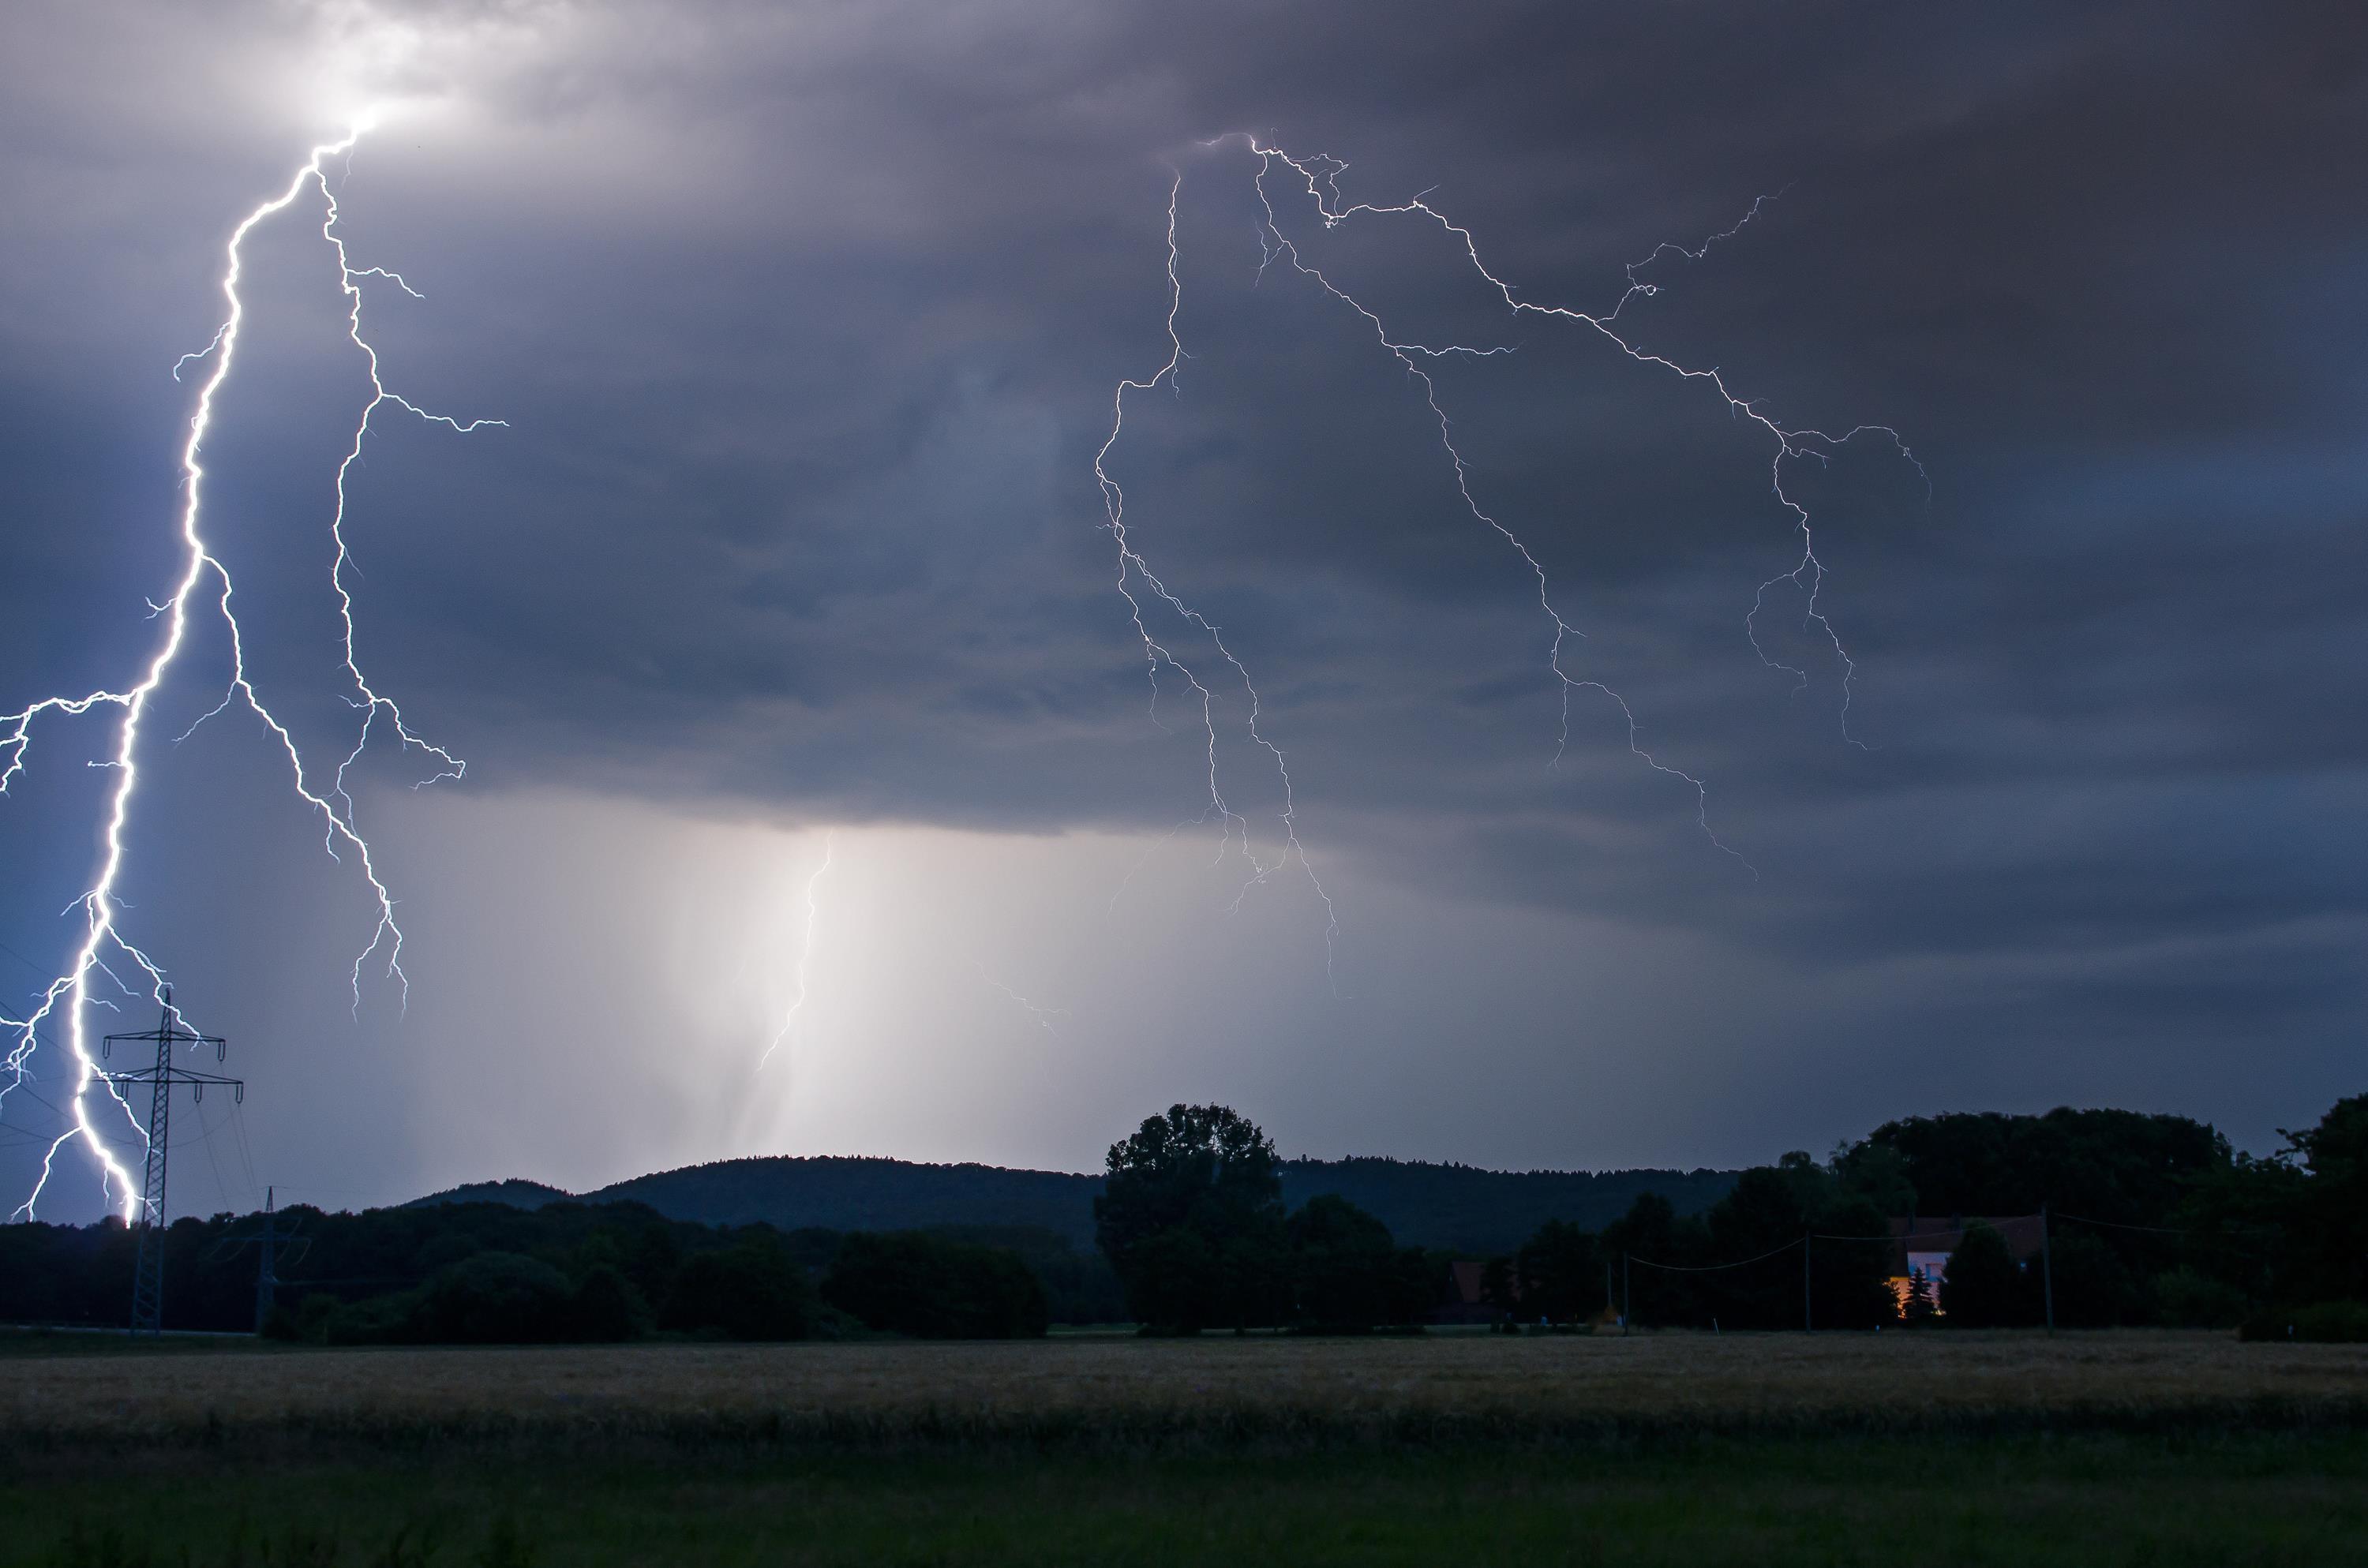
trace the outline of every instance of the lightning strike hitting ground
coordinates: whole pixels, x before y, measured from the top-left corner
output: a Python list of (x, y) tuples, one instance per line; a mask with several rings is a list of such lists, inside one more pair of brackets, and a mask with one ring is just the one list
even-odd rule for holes
[(804, 892), (806, 916), (794, 978), (796, 993), (773, 1040), (759, 1059), (760, 1067), (769, 1061), (794, 1028), (810, 994), (810, 971), (818, 929), (819, 909), (816, 893), (823, 878), (831, 868), (835, 847), (835, 833), (825, 833), (824, 858), (807, 880)]
[[(1474, 236), (1419, 196), (1394, 205), (1348, 204), (1336, 185), (1347, 163), (1326, 154), (1299, 158), (1244, 132), (1202, 143), (1212, 148), (1238, 141), (1258, 161), (1253, 182), (1262, 210), (1260, 276), (1279, 258), (1366, 322), (1377, 342), (1420, 386), (1466, 511), (1510, 546), (1536, 582), (1540, 606), (1552, 628), (1547, 661), (1561, 687), (1561, 722), (1551, 767), (1569, 746), (1572, 693), (1598, 693), (1617, 708), (1631, 752), (1655, 771), (1681, 781), (1693, 791), (1698, 825), (1713, 845), (1750, 868), (1710, 826), (1705, 781), (1658, 758), (1641, 744), (1641, 726), (1628, 702), (1609, 686), (1565, 668), (1566, 644), (1585, 635), (1554, 608), (1545, 568), (1516, 531), (1480, 504), (1426, 360), (1491, 358), (1513, 352), (1509, 346), (1426, 345), (1395, 337), (1380, 316), (1305, 260), (1284, 230), (1268, 178), (1284, 169), (1326, 231), (1358, 218), (1412, 217), (1450, 236), (1513, 317), (1537, 316), (1571, 323), (1598, 334), (1628, 358), (1713, 391), (1729, 415), (1757, 426), (1771, 439), (1770, 489), (1796, 528), (1803, 553), (1791, 569), (1759, 585), (1745, 623), (1746, 637), (1763, 664), (1793, 676), (1796, 690), (1809, 681), (1808, 672), (1771, 657), (1759, 641), (1757, 623), (1770, 590), (1788, 581), (1806, 595), (1804, 627), (1816, 626), (1843, 666), (1841, 732), (1849, 744), (1862, 745), (1848, 726), (1855, 664), (1818, 602), (1827, 570), (1816, 555), (1809, 512), (1783, 488), (1786, 460), (1804, 457), (1824, 463), (1856, 437), (1881, 437), (1923, 476), (1925, 471), (1895, 428), (1861, 424), (1838, 435), (1784, 425), (1730, 390), (1718, 370), (1691, 368), (1636, 346), (1612, 324), (1630, 302), (1659, 291), (1637, 273), (1668, 252), (1697, 260), (1757, 219), (1768, 198), (1756, 200), (1740, 222), (1693, 248), (1667, 243), (1625, 269), (1629, 287), (1602, 314), (1527, 301), (1483, 262)], [(1093, 463), (1118, 555), (1116, 581), (1144, 647), (1156, 710), (1162, 665), (1178, 673), (1199, 697), (1207, 738), (1209, 804), (1199, 820), (1217, 819), (1224, 834), (1221, 858), (1236, 830), (1251, 871), (1239, 897), (1295, 861), (1325, 905), (1328, 975), (1338, 927), (1336, 911), (1298, 837), (1291, 777), (1283, 750), (1259, 730), (1260, 699), (1247, 669), (1213, 624), (1170, 589), (1132, 542), (1124, 515), (1125, 494), (1106, 466), (1123, 431), (1127, 392), (1177, 388), (1185, 351), (1177, 324), (1183, 304), (1176, 213), (1184, 178), (1179, 171), (1170, 184), (1167, 215), (1169, 357), (1147, 380), (1121, 380), (1114, 392), (1112, 426)], [(1246, 733), (1269, 756), (1282, 788), (1281, 846), (1269, 859), (1252, 847), (1247, 823), (1228, 806), (1219, 774), (1214, 695), (1201, 676), (1147, 628), (1138, 585), (1201, 634), (1239, 683), (1250, 704)]]
[[(48, 1044), (74, 1078), (70, 1128), (50, 1145), (38, 1181), (14, 1215), (30, 1219), (63, 1146), (79, 1139), (98, 1165), (104, 1193), (123, 1187), (126, 1219), (136, 1218), (137, 1191), (92, 1119), (92, 1090), (100, 1085), (91, 1050), (87, 1009), (114, 1002), (91, 994), (94, 974), (133, 994), (109, 960), (135, 963), (161, 1001), (164, 970), (121, 932), (118, 886), (128, 858), (145, 721), (154, 699), (182, 653), (191, 619), (209, 594), (230, 641), (230, 672), (222, 699), (179, 737), (238, 703), (258, 719), (285, 757), (296, 795), (321, 820), (324, 847), (334, 859), (350, 853), (376, 905), (377, 924), (351, 969), (355, 1008), (359, 1008), (362, 967), (383, 949), (387, 974), (408, 994), (394, 902), (358, 827), (347, 778), (379, 728), (392, 731), (400, 750), (423, 752), (435, 770), (422, 784), (463, 774), (462, 760), (416, 734), (394, 702), (371, 687), (358, 660), (353, 598), (344, 577), (350, 559), (345, 529), (349, 474), (361, 454), (372, 417), (386, 404), (464, 434), (502, 420), (459, 420), (423, 409), (384, 386), (378, 354), (362, 335), (363, 279), (381, 280), (419, 297), (399, 275), (381, 267), (356, 267), (336, 228), (340, 211), (327, 172), (332, 160), (348, 156), (370, 126), (366, 119), (340, 140), (315, 146), (282, 192), (247, 213), (229, 235), (221, 286), (227, 314), (209, 346), (176, 361), (173, 373), (210, 361), (180, 456), (182, 572), (172, 597), (154, 608), (165, 629), (139, 682), (126, 688), (42, 699), (0, 719), (0, 794), (24, 771), (36, 722), (113, 707), (120, 714), (108, 767), (115, 777), (104, 808), (103, 852), (94, 884), (75, 902), (85, 915), (79, 948), (25, 1017), (0, 1017), (11, 1044), (0, 1065), (0, 1104), (31, 1075), (39, 1048)], [(336, 476), (331, 583), (342, 620), (345, 699), (359, 716), (354, 742), (324, 781), (316, 777), (289, 730), (266, 704), (246, 671), (244, 631), (233, 607), (234, 585), (228, 566), (211, 551), (202, 531), (202, 454), (217, 400), (233, 368), (245, 306), (240, 291), (245, 241), (258, 224), (293, 206), (310, 188), (323, 202), (322, 235), (333, 253), (347, 310), (347, 335), (364, 358), (371, 391)], [(42, 1028), (62, 1012), (65, 1040), (62, 1053)], [(109, 1096), (137, 1135), (146, 1134), (128, 1106), (109, 1089)]]

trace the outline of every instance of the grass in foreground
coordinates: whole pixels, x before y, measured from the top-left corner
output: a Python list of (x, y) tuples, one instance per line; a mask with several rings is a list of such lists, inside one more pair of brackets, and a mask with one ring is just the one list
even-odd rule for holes
[(642, 1346), (600, 1349), (92, 1351), (55, 1341), (0, 1366), (0, 1562), (71, 1568), (424, 1568), (429, 1564), (1792, 1564), (2368, 1565), (2368, 1346), (2249, 1346), (2208, 1335), (1957, 1335), (1355, 1341), (1073, 1341), (1012, 1345)]
[(527, 1459), (267, 1468), (226, 1452), (0, 1486), (0, 1562), (97, 1568), (176, 1564), (375, 1565), (856, 1564), (1224, 1564), (1600, 1563), (1626, 1568), (1718, 1564), (2150, 1565), (2368, 1563), (2368, 1438), (2253, 1437), (2214, 1440), (2099, 1437), (2062, 1439), (1744, 1441), (1597, 1453), (1522, 1449), (1121, 1458), (667, 1459), (638, 1463)]
[(1594, 1438), (1823, 1436), (1849, 1430), (1968, 1437), (2022, 1431), (2208, 1432), (2368, 1428), (2368, 1346), (2241, 1346), (2229, 1336), (2133, 1332), (2098, 1335), (1977, 1334), (1319, 1340), (1064, 1340), (1015, 1343), (396, 1349), (21, 1355), (0, 1378), (0, 1455), (80, 1447), (112, 1452), (204, 1441), (277, 1446), (317, 1460), (324, 1442), (424, 1451), (451, 1442), (565, 1441), (590, 1454), (622, 1440), (889, 1449), (1064, 1444), (1090, 1453), (1154, 1441), (1223, 1446), (1259, 1439), (1358, 1444)]

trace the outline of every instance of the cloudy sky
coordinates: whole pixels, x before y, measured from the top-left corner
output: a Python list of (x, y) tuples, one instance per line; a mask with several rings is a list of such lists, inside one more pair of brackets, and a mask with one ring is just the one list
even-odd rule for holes
[[(354, 266), (402, 273), (360, 283), (387, 385), (431, 412), (507, 421), (463, 437), (381, 405), (348, 488), (359, 654), (374, 685), (468, 774), (374, 743), (348, 786), (404, 931), (409, 998), (375, 960), (348, 986), (376, 911), (353, 860), (330, 860), (269, 733), (237, 706), (172, 743), (222, 697), (230, 643), (209, 589), (151, 710), (121, 915), (250, 1088), (176, 1111), (174, 1209), (370, 1202), (499, 1175), (582, 1186), (745, 1153), (868, 1153), (1085, 1169), (1136, 1119), (1178, 1098), (1231, 1102), (1296, 1153), (1386, 1153), (1505, 1167), (1738, 1165), (1922, 1110), (2109, 1104), (2198, 1115), (2259, 1151), (2361, 1083), (2368, 546), (2368, 226), (2357, 177), (2368, 118), (2368, 22), (2331, 6), (1121, 6), (1015, 0), (1001, 5), (14, 6), (0, 28), (0, 709), (139, 679), (178, 574), (178, 456), (213, 333), (229, 231), (366, 108), (381, 120), (330, 172)], [(247, 240), (239, 352), (208, 433), (203, 532), (233, 575), (249, 673), (320, 775), (353, 744), (330, 573), (336, 468), (370, 392), (313, 188)], [(0, 1007), (20, 1017), (74, 949), (106, 804), (116, 715), (45, 720), (0, 812)], [(1921, 467), (1877, 437), (1782, 464), (1826, 572), (1813, 623), (1769, 430), (1572, 320), (1508, 312), (1455, 238), (1417, 215), (1323, 223), (1304, 185), (1269, 165), (1278, 256), (1247, 140), (1342, 160), (1341, 203), (1433, 204), (1527, 301), (1611, 311), (1639, 350), (1708, 369), (1784, 427), (1894, 426)], [(1093, 471), (1119, 384), (1166, 364), (1171, 187), (1185, 359), (1126, 411), (1110, 456), (1134, 549), (1239, 659), (1292, 789), (1251, 734), (1248, 685), (1133, 574), (1162, 660), (1147, 666)], [(1371, 307), (1401, 340), (1508, 350), (1429, 362), (1476, 503), (1527, 546), (1567, 624), (1568, 717), (1531, 566), (1467, 508), (1421, 386), (1294, 258)], [(26, 1193), (74, 1083), (55, 1019), (0, 1114), (0, 1186)], [(96, 1213), (95, 1164), (66, 1152), (40, 1211)]]

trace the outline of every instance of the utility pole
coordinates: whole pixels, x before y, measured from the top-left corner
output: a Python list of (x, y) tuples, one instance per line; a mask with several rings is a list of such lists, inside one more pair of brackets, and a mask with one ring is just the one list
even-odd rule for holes
[(1623, 1250), (1622, 1269), (1622, 1335), (1629, 1334), (1633, 1327), (1633, 1300), (1631, 1282), (1630, 1256)]
[(284, 1233), (277, 1226), (275, 1187), (267, 1187), (267, 1204), (259, 1215), (260, 1228), (255, 1234), (226, 1236), (210, 1258), (252, 1244), (259, 1248), (255, 1313), (256, 1333), (261, 1334), (276, 1301), (276, 1287), (282, 1282), (276, 1273), (278, 1260), (301, 1240), (293, 1224)]
[(156, 1030), (107, 1035), (102, 1040), (102, 1057), (109, 1057), (114, 1043), (154, 1043), (155, 1065), (127, 1073), (97, 1074), (113, 1088), (149, 1085), (151, 1092), (142, 1201), (136, 1222), (138, 1240), (130, 1333), (161, 1334), (164, 1245), (170, 1096), (175, 1085), (188, 1085), (199, 1102), (206, 1085), (230, 1085), (237, 1101), (243, 1103), (244, 1081), (195, 1072), (176, 1066), (172, 1055), (175, 1045), (213, 1044), (219, 1062), (226, 1055), (226, 1040), (184, 1028), (167, 986), (162, 995), (160, 1022)]
[(2043, 1285), (2046, 1330), (2049, 1336), (2053, 1336), (2055, 1328), (2052, 1290), (2052, 1263), (2048, 1234), (2047, 1204), (2044, 1201), (2040, 1209), (2042, 1234)]
[(1804, 1332), (1814, 1332), (1811, 1280), (1811, 1246), (1814, 1233), (1804, 1233), (1804, 1240), (1803, 1279)]
[(259, 1267), (256, 1290), (256, 1332), (260, 1335), (274, 1303), (277, 1278), (275, 1271), (274, 1188), (267, 1186), (267, 1203), (263, 1217), (263, 1228), (259, 1241)]

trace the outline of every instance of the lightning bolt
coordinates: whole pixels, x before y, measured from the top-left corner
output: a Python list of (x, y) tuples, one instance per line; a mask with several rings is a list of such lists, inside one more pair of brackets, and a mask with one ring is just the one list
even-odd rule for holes
[[(161, 1000), (164, 970), (120, 930), (118, 887), (128, 858), (143, 733), (152, 701), (183, 651), (192, 618), (211, 605), (231, 642), (230, 676), (222, 699), (180, 737), (237, 703), (258, 719), (287, 762), (294, 792), (321, 823), (325, 850), (342, 864), (350, 855), (375, 904), (377, 919), (369, 942), (353, 960), (351, 983), (358, 1015), (363, 966), (381, 950), (407, 1003), (408, 981), (401, 963), (404, 935), (369, 843), (359, 831), (347, 778), (378, 730), (392, 731), (400, 750), (424, 753), (435, 771), (419, 784), (462, 776), (464, 762), (414, 733), (396, 704), (370, 685), (359, 660), (353, 598), (345, 577), (351, 557), (345, 530), (350, 472), (361, 455), (372, 420), (387, 405), (463, 434), (504, 421), (457, 419), (424, 409), (384, 385), (378, 353), (362, 334), (363, 281), (382, 281), (419, 297), (398, 274), (381, 267), (356, 267), (336, 226), (340, 210), (327, 173), (332, 161), (348, 157), (371, 125), (366, 118), (341, 139), (314, 146), (281, 192), (248, 211), (228, 236), (221, 283), (226, 316), (207, 347), (176, 361), (172, 373), (209, 362), (180, 455), (182, 572), (171, 597), (151, 608), (164, 630), (140, 679), (129, 687), (44, 698), (0, 719), (0, 794), (24, 771), (35, 727), (41, 721), (113, 708), (119, 716), (108, 767), (115, 775), (104, 809), (103, 849), (96, 880), (72, 905), (83, 912), (82, 939), (65, 968), (42, 989), (38, 1005), (22, 1018), (0, 1015), (0, 1031), (10, 1037), (0, 1101), (29, 1076), (44, 1023), (63, 1013), (66, 1055), (75, 1077), (69, 1129), (49, 1146), (36, 1186), (13, 1214), (29, 1220), (65, 1145), (80, 1140), (98, 1165), (103, 1192), (125, 1188), (125, 1217), (131, 1220), (138, 1192), (92, 1119), (91, 1091), (100, 1081), (92, 1053), (87, 1011), (113, 1001), (92, 994), (93, 976), (103, 976), (123, 994), (136, 994), (110, 965), (111, 957), (131, 960)], [(336, 546), (330, 576), (342, 620), (345, 699), (359, 716), (354, 742), (324, 782), (316, 777), (290, 730), (264, 701), (245, 670), (244, 630), (232, 606), (235, 587), (229, 569), (207, 543), (202, 528), (203, 450), (218, 399), (232, 374), (246, 309), (240, 289), (245, 240), (259, 224), (294, 206), (312, 188), (323, 202), (322, 234), (336, 258), (350, 339), (364, 357), (371, 392), (338, 468), (330, 531)], [(144, 1139), (139, 1121), (111, 1088), (108, 1096)]]
[(1637, 744), (1638, 725), (1627, 703), (1602, 683), (1573, 677), (1561, 665), (1562, 651), (1571, 638), (1584, 636), (1552, 606), (1545, 571), (1520, 539), (1478, 503), (1433, 381), (1417, 357), (1486, 356), (1507, 351), (1454, 345), (1432, 347), (1393, 339), (1382, 319), (1302, 260), (1297, 246), (1281, 233), (1265, 181), (1278, 165), (1292, 171), (1326, 231), (1360, 216), (1413, 216), (1428, 221), (1459, 244), (1474, 272), (1496, 292), (1514, 317), (1537, 315), (1590, 328), (1629, 359), (1710, 387), (1731, 415), (1758, 426), (1770, 438), (1770, 489), (1793, 520), (1803, 551), (1793, 567), (1760, 584), (1745, 622), (1747, 638), (1764, 665), (1794, 676), (1797, 689), (1810, 679), (1807, 671), (1771, 658), (1758, 640), (1756, 622), (1769, 590), (1788, 580), (1807, 593), (1805, 625), (1816, 626), (1843, 666), (1841, 729), (1845, 741), (1865, 748), (1848, 730), (1855, 665), (1833, 623), (1817, 607), (1827, 570), (1816, 551), (1810, 513), (1784, 489), (1784, 464), (1802, 457), (1824, 463), (1859, 436), (1883, 437), (1930, 487), (1930, 476), (1896, 427), (1865, 423), (1838, 434), (1782, 424), (1754, 401), (1734, 393), (1719, 369), (1689, 367), (1644, 348), (1614, 330), (1613, 323), (1632, 301), (1657, 295), (1658, 286), (1638, 277), (1639, 270), (1670, 252), (1699, 262), (1717, 244), (1735, 238), (1758, 216), (1770, 198), (1758, 198), (1737, 223), (1692, 248), (1667, 242), (1624, 269), (1629, 285), (1611, 311), (1597, 314), (1570, 306), (1530, 301), (1484, 263), (1474, 235), (1418, 196), (1397, 205), (1345, 204), (1336, 184), (1348, 163), (1323, 153), (1302, 161), (1244, 132), (1241, 139), (1260, 162), (1254, 180), (1266, 217), (1266, 239), (1298, 272), (1363, 317), (1381, 344), (1420, 382), (1466, 508), (1515, 549), (1538, 582), (1541, 607), (1554, 626), (1549, 663), (1563, 687), (1563, 720), (1555, 756), (1567, 748), (1570, 693), (1591, 689), (1613, 700), (1627, 724), (1631, 750), (1656, 769), (1684, 779), (1695, 789), (1706, 833), (1706, 789), (1699, 779), (1659, 763)]
[(1001, 994), (1024, 1011), (1048, 1032), (1058, 1033), (1053, 1019), (1067, 1016), (1068, 1009), (1041, 1006), (988, 971), (983, 962), (973, 959), (973, 966), (983, 982)]
[[(1771, 441), (1770, 487), (1800, 538), (1801, 556), (1793, 567), (1759, 585), (1745, 623), (1746, 637), (1763, 665), (1793, 676), (1796, 691), (1809, 681), (1808, 672), (1770, 656), (1759, 641), (1757, 622), (1770, 590), (1788, 581), (1806, 593), (1805, 626), (1818, 629), (1843, 666), (1841, 731), (1848, 744), (1863, 747), (1850, 729), (1850, 706), (1857, 666), (1819, 602), (1827, 569), (1816, 554), (1809, 511), (1785, 490), (1786, 464), (1796, 458), (1825, 462), (1858, 437), (1882, 437), (1930, 484), (1929, 475), (1896, 428), (1870, 423), (1836, 434), (1781, 423), (1757, 402), (1734, 393), (1718, 369), (1691, 367), (1640, 347), (1614, 327), (1620, 314), (1634, 301), (1659, 292), (1640, 272), (1670, 252), (1697, 261), (1757, 219), (1770, 197), (1759, 198), (1735, 226), (1692, 247), (1666, 243), (1625, 269), (1628, 286), (1610, 310), (1599, 312), (1529, 301), (1485, 263), (1475, 236), (1427, 200), (1428, 191), (1392, 206), (1346, 202), (1337, 184), (1349, 164), (1327, 154), (1300, 158), (1249, 133), (1237, 132), (1201, 144), (1212, 148), (1238, 141), (1258, 161), (1252, 182), (1261, 208), (1259, 276), (1280, 260), (1363, 320), (1378, 344), (1419, 386), (1466, 513), (1509, 546), (1536, 584), (1538, 604), (1551, 629), (1546, 660), (1560, 687), (1560, 724), (1550, 768), (1568, 751), (1574, 694), (1594, 693), (1616, 707), (1630, 752), (1655, 771), (1684, 783), (1693, 794), (1697, 824), (1712, 844), (1749, 869), (1749, 863), (1711, 828), (1706, 781), (1661, 759), (1643, 744), (1643, 728), (1630, 702), (1608, 685), (1565, 667), (1565, 653), (1584, 633), (1555, 608), (1546, 570), (1526, 542), (1477, 496), (1429, 366), (1447, 358), (1487, 358), (1513, 352), (1508, 345), (1423, 344), (1395, 335), (1383, 318), (1309, 262), (1285, 230), (1269, 178), (1293, 188), (1326, 232), (1358, 219), (1410, 218), (1431, 224), (1460, 246), (1474, 273), (1495, 291), (1512, 318), (1543, 317), (1593, 331), (1631, 360), (1708, 388), (1731, 415), (1758, 426)], [(1260, 699), (1247, 671), (1214, 625), (1169, 588), (1132, 541), (1125, 520), (1123, 491), (1107, 471), (1107, 460), (1122, 436), (1128, 393), (1178, 390), (1185, 351), (1177, 324), (1183, 306), (1176, 217), (1184, 177), (1178, 170), (1170, 183), (1167, 205), (1167, 360), (1147, 378), (1121, 380), (1114, 393), (1112, 426), (1092, 465), (1117, 552), (1117, 580), (1144, 652), (1156, 722), (1162, 667), (1179, 675), (1198, 698), (1207, 741), (1209, 803), (1200, 820), (1220, 822), (1222, 856), (1237, 828), (1251, 871), (1240, 897), (1290, 863), (1301, 866), (1325, 903), (1327, 975), (1338, 930), (1336, 912), (1299, 840), (1287, 758), (1258, 727)], [(1228, 807), (1219, 774), (1213, 693), (1199, 676), (1146, 626), (1138, 585), (1201, 635), (1249, 699), (1248, 737), (1267, 753), (1282, 786), (1281, 849), (1264, 859), (1250, 846), (1247, 823)]]
[(806, 915), (794, 976), (795, 994), (783, 1017), (781, 1026), (759, 1059), (759, 1068), (768, 1062), (796, 1025), (810, 995), (810, 969), (818, 931), (819, 911), (817, 890), (825, 873), (831, 869), (835, 847), (835, 832), (825, 833), (824, 857), (807, 880), (804, 891)]
[[(1247, 668), (1225, 643), (1221, 630), (1170, 590), (1132, 542), (1125, 518), (1123, 488), (1107, 472), (1106, 460), (1122, 435), (1127, 392), (1154, 391), (1165, 384), (1174, 391), (1185, 352), (1176, 325), (1182, 307), (1177, 210), (1183, 181), (1179, 171), (1171, 183), (1167, 210), (1167, 276), (1170, 300), (1165, 325), (1171, 351), (1165, 364), (1146, 380), (1121, 379), (1114, 392), (1112, 428), (1094, 457), (1093, 472), (1105, 501), (1106, 527), (1115, 541), (1118, 555), (1116, 582), (1144, 648), (1156, 724), (1160, 666), (1175, 670), (1198, 697), (1206, 737), (1208, 802), (1199, 821), (1216, 819), (1222, 831), (1218, 857), (1222, 860), (1237, 833), (1248, 872), (1231, 906), (1237, 911), (1249, 892), (1295, 862), (1326, 909), (1326, 979), (1331, 977), (1339, 930), (1335, 905), (1296, 835), (1293, 788), (1285, 753), (1259, 731), (1260, 698)], [(1214, 693), (1186, 663), (1155, 636), (1144, 620), (1137, 584), (1205, 636), (1220, 659), (1231, 668), (1250, 700), (1246, 730), (1251, 741), (1268, 755), (1282, 786), (1281, 845), (1271, 858), (1261, 858), (1252, 843), (1247, 821), (1227, 806), (1220, 774)]]

